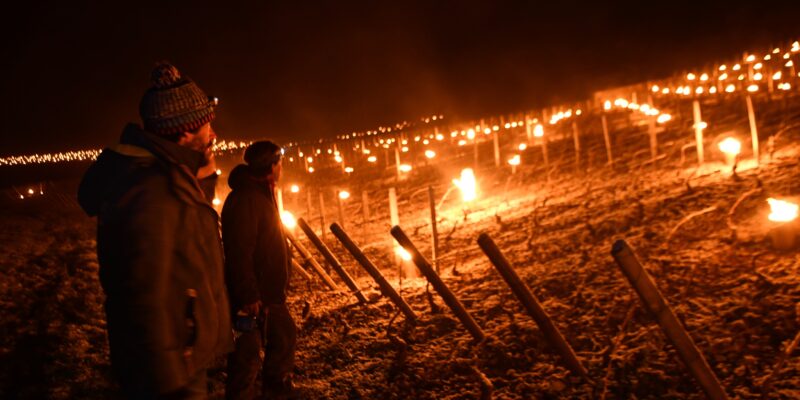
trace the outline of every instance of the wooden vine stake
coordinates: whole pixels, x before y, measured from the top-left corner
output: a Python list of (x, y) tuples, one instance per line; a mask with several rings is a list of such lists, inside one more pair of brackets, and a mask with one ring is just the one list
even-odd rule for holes
[(326, 260), (334, 269), (360, 303), (366, 303), (367, 300), (348, 273), (344, 269), (342, 265), (332, 252), (330, 250), (319, 238), (313, 231), (306, 221), (300, 218), (296, 221), (308, 238), (317, 248)]
[(709, 399), (716, 400), (729, 398), (716, 376), (686, 330), (677, 318), (650, 276), (644, 269), (631, 248), (624, 240), (619, 240), (613, 244), (611, 253), (618, 265), (637, 293), (648, 312), (655, 317), (667, 337), (677, 350), (680, 357)]
[(585, 378), (589, 378), (587, 372), (569, 344), (551, 320), (549, 316), (526, 284), (520, 278), (494, 242), (487, 234), (483, 233), (478, 237), (478, 244), (499, 272), (513, 292), (523, 305), (530, 316), (534, 319), (546, 338), (555, 349), (569, 369), (574, 373)]
[(702, 165), (704, 162), (703, 133), (702, 118), (700, 105), (699, 100), (693, 100), (693, 110), (694, 124), (696, 144), (697, 155), (698, 159), (698, 163)]
[(390, 299), (406, 317), (409, 322), (416, 322), (417, 316), (407, 303), (393, 287), (392, 287), (379, 270), (361, 250), (357, 244), (349, 237), (342, 227), (334, 222), (330, 227), (332, 233), (350, 253), (357, 262), (365, 269), (378, 285), (382, 294)]
[(453, 293), (440, 278), (431, 265), (424, 257), (399, 226), (393, 226), (390, 232), (400, 245), (406, 249), (412, 256), (412, 260), (438, 293), (460, 321), (473, 337), (475, 341), (479, 342), (485, 339), (485, 334), (472, 317)]
[(284, 230), (285, 234), (289, 241), (295, 248), (303, 259), (305, 265), (309, 265), (320, 277), (331, 290), (338, 290), (339, 288), (336, 284), (317, 261), (313, 257), (307, 249), (290, 233)]

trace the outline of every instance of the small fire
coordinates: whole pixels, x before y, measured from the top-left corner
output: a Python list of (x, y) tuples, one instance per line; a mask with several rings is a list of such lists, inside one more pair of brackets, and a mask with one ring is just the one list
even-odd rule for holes
[(220, 199), (215, 197), (212, 201), (212, 204), (215, 206), (217, 206), (221, 204), (221, 200)]
[(402, 172), (410, 172), (412, 169), (411, 165), (407, 164), (402, 164), (397, 168)]
[(799, 206), (796, 204), (786, 201), (773, 198), (768, 198), (767, 200), (771, 208), (771, 212), (768, 217), (769, 220), (775, 222), (790, 222), (797, 218)]
[(296, 220), (291, 212), (285, 210), (280, 213), (281, 220), (284, 226), (290, 229), (294, 229), (296, 226)]
[(339, 191), (338, 197), (343, 200), (345, 200), (349, 198), (350, 197), (350, 193), (347, 191)]
[(407, 261), (411, 261), (412, 259), (412, 255), (404, 248), (400, 246), (398, 246), (394, 248), (396, 253), (402, 260)]
[(435, 157), (436, 156), (436, 152), (432, 150), (426, 150), (425, 152), (425, 156), (429, 159), (431, 159)]
[(292, 184), (290, 188), (291, 193), (298, 193), (300, 189), (298, 185), (296, 184)]
[(508, 164), (514, 166), (520, 165), (521, 160), (519, 155), (514, 155), (512, 158), (508, 159)]
[(518, 149), (521, 151), (523, 151), (527, 149), (527, 144), (523, 143), (521, 143), (520, 145), (519, 143)]
[(464, 202), (469, 202), (475, 200), (477, 197), (477, 185), (474, 173), (471, 168), (466, 168), (461, 171), (460, 179), (454, 179), (453, 182), (462, 192), (462, 198)]
[(741, 142), (733, 137), (727, 137), (719, 143), (718, 148), (724, 153), (732, 155), (738, 155), (741, 150)]
[(344, 171), (347, 173), (352, 173), (354, 170), (354, 168), (350, 167), (345, 167)]
[(542, 125), (541, 124), (537, 124), (534, 128), (534, 136), (537, 137), (543, 137), (544, 135), (544, 130)]
[(371, 163), (375, 163), (377, 161), (377, 157), (375, 156), (369, 156), (367, 160), (367, 161)]

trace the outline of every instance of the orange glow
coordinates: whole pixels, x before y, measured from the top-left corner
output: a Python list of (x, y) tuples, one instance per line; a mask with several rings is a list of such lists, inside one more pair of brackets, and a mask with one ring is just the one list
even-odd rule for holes
[(410, 172), (412, 169), (411, 165), (407, 164), (402, 164), (398, 167), (401, 172)]
[(396, 246), (395, 249), (396, 254), (403, 260), (406, 261), (411, 261), (412, 259), (412, 255), (404, 248), (400, 246)]
[(724, 153), (732, 155), (738, 155), (741, 150), (741, 142), (733, 137), (727, 137), (718, 144), (719, 149)]
[(349, 198), (350, 198), (350, 193), (347, 191), (339, 191), (338, 195), (339, 199), (345, 200)]
[(281, 220), (283, 224), (286, 228), (293, 229), (296, 227), (296, 220), (292, 213), (286, 210), (285, 210), (280, 213)]
[(371, 163), (375, 163), (377, 161), (377, 157), (375, 156), (369, 156), (367, 159), (367, 161)]
[(298, 185), (296, 184), (292, 184), (290, 188), (290, 192), (293, 193), (298, 193), (300, 189)]
[(775, 222), (790, 222), (796, 219), (798, 214), (798, 205), (787, 201), (773, 198), (768, 198), (767, 200), (770, 206), (771, 212), (768, 217), (769, 220)]
[(425, 152), (425, 156), (429, 159), (431, 159), (435, 157), (436, 156), (436, 152), (432, 150), (426, 150)]
[(462, 198), (464, 202), (469, 202), (475, 200), (477, 197), (477, 185), (474, 173), (471, 168), (467, 168), (462, 170), (460, 175), (460, 179), (454, 179), (453, 182), (462, 192)]
[(514, 155), (513, 157), (508, 160), (508, 164), (514, 166), (520, 165), (521, 161), (521, 159), (519, 155)]
[(544, 135), (544, 130), (542, 125), (541, 124), (537, 124), (534, 128), (534, 136), (537, 137), (543, 137)]

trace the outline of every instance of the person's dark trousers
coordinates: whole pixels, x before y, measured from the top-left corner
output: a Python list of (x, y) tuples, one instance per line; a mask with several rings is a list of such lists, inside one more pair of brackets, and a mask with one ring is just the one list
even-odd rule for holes
[(286, 304), (268, 305), (265, 330), (266, 341), (265, 356), (262, 364), (259, 353), (263, 345), (262, 332), (259, 328), (248, 332), (242, 332), (236, 341), (236, 349), (228, 356), (228, 375), (226, 385), (226, 399), (233, 400), (245, 399), (250, 400), (255, 397), (255, 381), (260, 367), (262, 371), (263, 392), (274, 391), (274, 386), (282, 383), (284, 378), (292, 372), (294, 365), (294, 356), (296, 345), (296, 327)]
[(206, 369), (201, 369), (193, 376), (188, 384), (182, 388), (176, 391), (170, 393), (160, 394), (146, 388), (138, 387), (122, 386), (123, 394), (126, 399), (133, 400), (199, 400), (208, 398), (207, 375)]

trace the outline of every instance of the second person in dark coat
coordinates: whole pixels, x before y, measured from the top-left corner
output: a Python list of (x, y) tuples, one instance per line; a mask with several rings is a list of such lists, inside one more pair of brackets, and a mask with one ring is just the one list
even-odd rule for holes
[[(222, 231), (226, 260), (226, 279), (233, 313), (258, 320), (261, 329), (240, 328), (235, 351), (229, 358), (226, 397), (230, 399), (252, 399), (255, 393), (255, 382), (258, 370), (262, 370), (262, 393), (265, 398), (287, 398), (295, 395), (291, 380), (296, 342), (296, 327), (286, 304), (286, 293), (289, 280), (290, 255), (273, 190), (282, 173), (282, 153), (280, 147), (269, 141), (261, 141), (252, 144), (244, 153), (245, 163), (234, 168), (229, 177), (229, 185), (233, 191), (228, 195), (222, 210)], [(265, 338), (265, 360), (261, 364), (259, 354)]]

